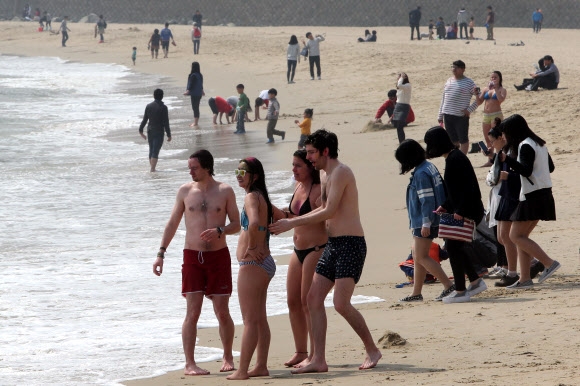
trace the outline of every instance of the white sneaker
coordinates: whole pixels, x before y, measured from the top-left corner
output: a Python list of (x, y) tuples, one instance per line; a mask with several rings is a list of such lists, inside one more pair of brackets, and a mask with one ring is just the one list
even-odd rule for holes
[(530, 85), (529, 85), (524, 89), (527, 91), (531, 91), (532, 90), (532, 86)]
[(477, 280), (475, 284), (470, 284), (467, 288), (467, 293), (468, 291), (470, 297), (478, 294), (486, 290), (487, 286), (484, 280), (480, 278), (480, 279)]
[(452, 294), (442, 299), (443, 303), (447, 304), (469, 302), (470, 300), (470, 295), (468, 291), (464, 291), (463, 293), (459, 293), (455, 290)]

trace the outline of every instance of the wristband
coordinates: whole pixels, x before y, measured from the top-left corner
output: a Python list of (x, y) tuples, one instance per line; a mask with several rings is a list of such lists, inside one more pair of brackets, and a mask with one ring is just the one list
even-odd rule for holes
[(158, 252), (157, 255), (158, 258), (160, 258), (164, 259), (164, 253), (160, 252)]
[(161, 246), (159, 249), (165, 252), (166, 252), (167, 248), (166, 250), (166, 247)]

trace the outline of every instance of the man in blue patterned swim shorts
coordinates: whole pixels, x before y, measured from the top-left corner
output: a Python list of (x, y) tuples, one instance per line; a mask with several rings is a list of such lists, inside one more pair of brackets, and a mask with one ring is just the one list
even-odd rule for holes
[(329, 238), (325, 249), (318, 263), (311, 288), (307, 300), (311, 318), (314, 347), (311, 362), (291, 372), (296, 374), (329, 371), (325, 357), (327, 322), (324, 301), (330, 291), (335, 287), (333, 303), (336, 311), (346, 319), (363, 342), (367, 355), (359, 370), (374, 368), (382, 356), (373, 339), (362, 314), (352, 306), (351, 299), (356, 284), (360, 279), (367, 249), (359, 213), (358, 192), (354, 175), (349, 167), (338, 160), (338, 140), (335, 134), (322, 129), (308, 136), (305, 145), (308, 159), (317, 170), (321, 170), (322, 196), (322, 206), (308, 214), (278, 221), (269, 227), (272, 233), (279, 234), (298, 226), (326, 221)]

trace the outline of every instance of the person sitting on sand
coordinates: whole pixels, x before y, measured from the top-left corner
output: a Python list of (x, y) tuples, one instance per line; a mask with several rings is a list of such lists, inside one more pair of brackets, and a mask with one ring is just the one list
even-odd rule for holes
[(358, 42), (376, 42), (377, 39), (376, 30), (373, 30), (371, 34), (368, 29), (366, 30), (365, 31), (365, 38), (361, 38), (361, 37), (358, 38)]
[(322, 170), (321, 177), (323, 189), (322, 196), (322, 207), (301, 216), (279, 220), (270, 226), (272, 233), (279, 234), (296, 227), (319, 223), (325, 220), (329, 237), (326, 247), (317, 265), (312, 285), (307, 298), (308, 308), (311, 316), (312, 332), (314, 343), (312, 358), (308, 364), (304, 363), (291, 373), (327, 372), (326, 349), (327, 317), (324, 302), (329, 292), (334, 288), (333, 301), (335, 310), (344, 317), (360, 338), (365, 347), (366, 357), (359, 370), (374, 368), (382, 356), (374, 341), (363, 316), (351, 303), (351, 297), (362, 273), (367, 248), (359, 212), (358, 192), (353, 172), (349, 167), (338, 160), (338, 140), (336, 134), (321, 129), (310, 135), (306, 142), (307, 158), (317, 170)]
[(557, 68), (551, 55), (546, 55), (540, 60), (541, 62), (538, 71), (529, 74), (533, 79), (524, 79), (521, 86), (513, 85), (519, 91), (523, 90), (530, 91), (537, 91), (540, 87), (548, 90), (557, 89), (559, 83), (560, 77), (558, 68)]
[[(374, 123), (382, 123), (381, 117), (387, 112), (389, 119), (385, 124), (390, 122), (396, 105), (397, 95), (397, 90), (393, 89), (388, 91), (388, 98), (379, 108), (376, 113)], [(414, 112), (410, 106), (409, 112), (407, 116), (405, 126), (410, 123), (414, 122), (415, 118)]]

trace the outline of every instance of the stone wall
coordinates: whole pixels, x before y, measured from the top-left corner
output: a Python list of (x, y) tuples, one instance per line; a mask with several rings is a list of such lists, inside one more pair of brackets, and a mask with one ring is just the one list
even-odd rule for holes
[(547, 1), (511, 0), (494, 1), (490, 0), (465, 0), (461, 1), (439, 0), (415, 1), (399, 0), (197, 0), (59, 0), (0, 0), (0, 18), (7, 20), (20, 15), (25, 4), (30, 3), (33, 9), (39, 7), (42, 11), (47, 10), (54, 16), (68, 15), (74, 23), (90, 13), (104, 14), (108, 22), (131, 23), (162, 23), (169, 20), (181, 24), (189, 23), (195, 10), (199, 9), (203, 15), (206, 25), (234, 24), (240, 26), (270, 26), (290, 25), (313, 26), (354, 26), (365, 27), (386, 26), (408, 26), (408, 11), (421, 4), (423, 15), (421, 25), (427, 25), (429, 20), (442, 16), (446, 22), (454, 21), (460, 7), (465, 6), (467, 10), (475, 19), (477, 25), (482, 26), (485, 19), (487, 5), (492, 5), (497, 14), (496, 27), (531, 27), (531, 13), (540, 5), (545, 16), (544, 28), (580, 28), (580, 0), (551, 0)]

